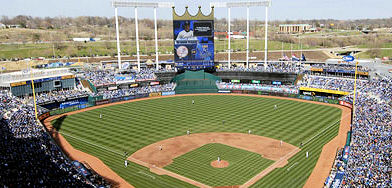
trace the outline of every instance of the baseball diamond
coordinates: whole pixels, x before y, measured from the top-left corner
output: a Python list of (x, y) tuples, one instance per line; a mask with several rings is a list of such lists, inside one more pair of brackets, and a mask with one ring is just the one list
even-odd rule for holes
[[(341, 119), (350, 119), (346, 112), (342, 114), (343, 107), (329, 105), (313, 104), (308, 101), (298, 101), (281, 98), (222, 94), (194, 94), (150, 98), (146, 100), (135, 100), (120, 104), (111, 104), (107, 106), (93, 107), (84, 112), (78, 111), (49, 119), (45, 124), (51, 123), (56, 130), (76, 149), (96, 157), (122, 178), (129, 183), (128, 186), (141, 187), (192, 187), (197, 184), (191, 182), (198, 181), (211, 186), (225, 186), (246, 184), (251, 187), (300, 187), (304, 186), (312, 172), (319, 158), (324, 145), (337, 136)], [(244, 148), (222, 145), (208, 144), (188, 152), (174, 159), (172, 164), (162, 166), (176, 175), (160, 175), (147, 167), (130, 161), (128, 167), (124, 167), (124, 159), (128, 157), (149, 145), (156, 144), (163, 140), (178, 137), (192, 137), (201, 133), (241, 133), (248, 136), (248, 130), (252, 130), (251, 136), (257, 136), (266, 137), (276, 141), (278, 148), (282, 139), (284, 145), (290, 145), (301, 148), (295, 155), (288, 159), (287, 163), (270, 169), (271, 161), (260, 157), (256, 160), (252, 158), (243, 163), (251, 173), (244, 174), (240, 171), (233, 171), (227, 174), (223, 171), (235, 165), (236, 161), (241, 161), (241, 158), (235, 159), (225, 159), (225, 155), (244, 152)], [(218, 175), (226, 178), (222, 178), (218, 181), (213, 181), (213, 174), (205, 172), (202, 167), (206, 167), (219, 156), (209, 156), (212, 160), (206, 160), (201, 157), (198, 163), (185, 162), (191, 157), (193, 161), (197, 160), (194, 156), (195, 151), (201, 155), (211, 155), (204, 148), (214, 148), (216, 154), (220, 148), (225, 148), (227, 153), (221, 155), (222, 159), (230, 163), (229, 167), (216, 170), (224, 170)], [(164, 152), (168, 149), (164, 144), (161, 151), (157, 146), (155, 151)], [(191, 166), (202, 162), (199, 169)], [(259, 177), (252, 177), (258, 173), (264, 173)], [(227, 178), (234, 173), (237, 178)], [(219, 143), (218, 138), (210, 143)], [(240, 155), (245, 160), (247, 154)], [(103, 112), (103, 119), (98, 117)], [(187, 135), (187, 129), (192, 133)], [(124, 157), (124, 151), (129, 155)], [(275, 110), (274, 105), (280, 106)], [(181, 178), (174, 178), (177, 174)], [(191, 104), (193, 99), (196, 104)], [(309, 157), (304, 156), (309, 152)]]

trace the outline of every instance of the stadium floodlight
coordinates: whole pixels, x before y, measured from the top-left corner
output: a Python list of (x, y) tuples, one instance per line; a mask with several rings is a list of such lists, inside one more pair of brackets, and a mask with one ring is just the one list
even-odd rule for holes
[(139, 45), (138, 24), (138, 17), (137, 8), (139, 7), (154, 8), (154, 17), (155, 39), (156, 61), (156, 70), (158, 70), (158, 60), (159, 62), (158, 55), (159, 55), (158, 51), (158, 47), (157, 26), (157, 21), (156, 8), (170, 8), (174, 6), (174, 2), (147, 2), (129, 1), (125, 1), (113, 0), (112, 5), (115, 9), (116, 30), (117, 42), (118, 64), (120, 70), (121, 68), (121, 60), (119, 36), (118, 19), (118, 17), (117, 8), (122, 7), (134, 7), (135, 9), (135, 23), (136, 37), (137, 59), (138, 71), (140, 71), (140, 54)]
[(265, 22), (265, 47), (264, 66), (267, 66), (267, 62), (268, 40), (268, 7), (270, 7), (273, 1), (269, 0), (264, 0), (262, 1), (252, 1), (230, 2), (211, 2), (210, 5), (211, 7), (222, 8), (228, 8), (228, 39), (229, 37), (228, 44), (228, 67), (230, 68), (231, 41), (230, 23), (231, 9), (233, 7), (246, 7), (247, 9), (247, 40), (246, 59), (246, 67), (249, 68), (249, 7), (260, 7), (264, 6), (265, 8), (265, 15), (266, 13)]

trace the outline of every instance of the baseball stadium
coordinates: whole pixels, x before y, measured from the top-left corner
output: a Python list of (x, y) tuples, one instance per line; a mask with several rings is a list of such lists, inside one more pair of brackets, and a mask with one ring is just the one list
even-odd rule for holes
[[(261, 7), (265, 8), (267, 25), (268, 8), (272, 6), (271, 0), (263, 1), (219, 2), (211, 4), (209, 13), (203, 12), (199, 6), (197, 14), (190, 14), (187, 6), (184, 13), (179, 14), (172, 2), (149, 2), (111, 1), (114, 9), (117, 35), (116, 59), (95, 63), (83, 62), (51, 63), (36, 65), (29, 62), (26, 70), (0, 73), (0, 122), (1, 128), (0, 187), (85, 187), (108, 188), (112, 187), (163, 188), (195, 187), (234, 188), (361, 187), (392, 187), (392, 110), (392, 78), (387, 65), (375, 66), (376, 62), (360, 61), (348, 54), (337, 62), (316, 60), (314, 52), (301, 51), (301, 55), (287, 60), (269, 57), (268, 46), (268, 26), (265, 27), (265, 50), (258, 54), (260, 60), (251, 60), (249, 50), (238, 59), (232, 51), (230, 44), (230, 24), (227, 32), (229, 42), (223, 59), (218, 60), (214, 45), (214, 12), (216, 8), (229, 9), (229, 22), (231, 7)], [(157, 8), (172, 8), (173, 21), (173, 53), (170, 60), (159, 60), (158, 43), (154, 62), (137, 52), (133, 60), (123, 60), (119, 36), (118, 8), (131, 7), (135, 9), (136, 46), (139, 50), (137, 7), (154, 8), (155, 17)], [(249, 46), (249, 26), (246, 39)]]

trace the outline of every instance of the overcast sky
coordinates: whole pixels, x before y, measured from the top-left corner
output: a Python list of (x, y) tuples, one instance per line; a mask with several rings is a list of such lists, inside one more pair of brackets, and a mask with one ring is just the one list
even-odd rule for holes
[[(392, 17), (392, 0), (272, 0), (272, 6), (269, 11), (270, 19), (275, 20), (319, 19), (339, 19), (343, 20), (352, 19), (377, 18), (387, 18)], [(85, 16), (103, 16), (110, 17), (114, 16), (114, 10), (111, 6), (110, 0), (0, 0), (0, 16), (7, 16), (11, 17), (19, 15), (26, 15), (44, 17), (48, 17), (64, 16), (68, 17)], [(202, 5), (202, 9), (205, 14), (209, 14), (209, 3), (223, 0), (171, 0), (175, 3), (177, 14), (183, 14), (185, 5), (188, 5), (191, 13), (196, 13), (198, 5)], [(265, 15), (264, 7), (250, 8), (250, 16), (252, 20), (256, 19), (259, 20), (264, 19)], [(159, 19), (172, 19), (171, 8), (158, 9)], [(232, 8), (232, 18), (246, 18), (246, 12), (244, 8)], [(119, 8), (119, 15), (127, 17), (134, 17), (134, 8)], [(153, 18), (153, 10), (144, 8), (139, 10), (139, 18)], [(227, 17), (227, 9), (221, 8), (216, 8), (215, 17), (220, 18)], [(170, 0), (160, 0), (158, 1), (166, 2)]]

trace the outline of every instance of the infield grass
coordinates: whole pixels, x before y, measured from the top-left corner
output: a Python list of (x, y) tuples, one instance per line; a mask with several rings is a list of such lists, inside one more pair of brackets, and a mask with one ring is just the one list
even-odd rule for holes
[[(75, 148), (95, 156), (100, 159), (128, 182), (136, 187), (193, 187), (193, 186), (168, 176), (159, 176), (151, 172), (146, 168), (133, 163), (126, 168), (124, 166), (124, 150), (130, 154), (150, 144), (169, 138), (186, 134), (186, 130), (191, 129), (192, 133), (213, 132), (225, 132), (246, 133), (250, 128), (253, 134), (272, 138), (286, 142), (299, 147), (301, 142), (307, 142), (295, 156), (290, 159), (288, 164), (283, 168), (274, 170), (255, 184), (254, 187), (302, 187), (305, 183), (316, 163), (320, 154), (322, 147), (337, 135), (340, 122), (341, 110), (334, 107), (287, 100), (244, 96), (218, 95), (204, 96), (186, 96), (154, 99), (134, 102), (102, 108), (68, 116), (61, 120), (54, 120), (52, 124), (57, 122), (59, 131)], [(306, 160), (305, 155), (307, 150), (311, 156)], [(194, 168), (194, 174), (203, 173)], [(103, 113), (103, 118), (99, 119), (99, 113)], [(278, 109), (274, 110), (274, 104), (278, 105)], [(192, 99), (196, 101), (192, 106)], [(218, 182), (224, 184), (231, 182)], [(245, 174), (237, 173), (240, 176)]]
[[(168, 170), (211, 186), (220, 186), (241, 185), (259, 173), (273, 163), (274, 161), (263, 158), (260, 154), (232, 147), (222, 144), (213, 143), (211, 144), (207, 144), (203, 146), (185, 154), (174, 159), (172, 163), (164, 168)], [(225, 168), (215, 168), (210, 165), (211, 162), (217, 160), (218, 155), (221, 159), (229, 162), (229, 166)]]

